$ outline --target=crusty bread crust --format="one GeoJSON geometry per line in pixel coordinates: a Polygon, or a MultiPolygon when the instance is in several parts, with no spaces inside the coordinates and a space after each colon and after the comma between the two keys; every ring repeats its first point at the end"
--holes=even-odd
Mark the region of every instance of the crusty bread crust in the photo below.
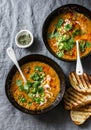
{"type": "Polygon", "coordinates": [[[71,118],[73,122],[77,125],[80,125],[84,123],[90,116],[88,112],[81,111],[71,110],[70,113],[71,118]]]}
{"type": "Polygon", "coordinates": [[[68,88],[64,95],[64,101],[65,109],[69,110],[73,110],[79,108],[88,104],[91,104],[91,94],[89,94],[85,95],[75,90],[75,89],[71,87],[69,88],[68,88]]]}
{"type": "Polygon", "coordinates": [[[82,107],[75,110],[71,110],[70,113],[71,118],[74,123],[78,125],[80,125],[84,123],[91,115],[91,105],[87,105],[87,106],[82,107]]]}
{"type": "Polygon", "coordinates": [[[76,72],[71,72],[69,75],[69,79],[70,83],[74,89],[82,93],[86,94],[90,93],[88,94],[91,94],[91,76],[87,75],[89,74],[83,73],[83,75],[77,75],[76,72]]]}

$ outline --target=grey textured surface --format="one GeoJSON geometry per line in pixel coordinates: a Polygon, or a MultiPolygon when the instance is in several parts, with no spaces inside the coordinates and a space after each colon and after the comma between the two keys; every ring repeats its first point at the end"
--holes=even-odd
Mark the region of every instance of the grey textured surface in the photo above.
{"type": "MultiPolygon", "coordinates": [[[[6,77],[9,71],[9,70],[13,64],[10,60],[6,54],[6,51],[7,47],[12,46],[14,49],[16,53],[18,59],[21,58],[26,55],[31,54],[37,53],[46,55],[50,57],[56,61],[63,69],[66,75],[71,71],[75,69],[75,63],[67,63],[59,60],[55,58],[48,52],[43,43],[41,36],[42,25],[46,17],[51,11],[64,4],[70,3],[74,3],[78,4],[83,5],[89,9],[91,9],[91,0],[0,0],[0,130],[72,130],[90,130],[91,128],[91,118],[82,126],[79,127],[73,124],[71,120],[68,112],[64,110],[62,103],[61,103],[53,110],[43,115],[36,116],[25,114],[21,112],[16,109],[11,105],[6,97],[4,90],[4,86],[6,77]],[[15,38],[16,33],[20,30],[25,28],[30,30],[34,35],[35,40],[33,45],[28,49],[19,49],[15,44],[14,38],[15,38]]],[[[83,60],[83,66],[85,71],[91,74],[91,59],[90,61],[91,56],[90,56],[83,60]]]]}

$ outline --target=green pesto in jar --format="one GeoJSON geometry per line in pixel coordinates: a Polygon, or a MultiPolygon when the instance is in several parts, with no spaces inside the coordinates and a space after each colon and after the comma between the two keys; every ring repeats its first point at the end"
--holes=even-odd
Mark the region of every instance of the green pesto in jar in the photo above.
{"type": "Polygon", "coordinates": [[[27,45],[31,42],[31,38],[30,34],[25,34],[21,35],[18,39],[18,43],[21,45],[27,45]]]}

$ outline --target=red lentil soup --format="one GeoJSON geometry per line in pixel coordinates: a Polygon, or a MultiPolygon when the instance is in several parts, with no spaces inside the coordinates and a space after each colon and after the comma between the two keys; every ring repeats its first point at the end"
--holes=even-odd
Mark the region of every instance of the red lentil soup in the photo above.
{"type": "Polygon", "coordinates": [[[19,105],[29,110],[38,111],[36,110],[41,110],[48,107],[49,106],[54,102],[58,95],[60,91],[60,81],[58,76],[54,69],[47,64],[42,62],[36,61],[32,62],[30,62],[23,65],[21,68],[27,80],[27,83],[24,83],[18,71],[15,74],[12,80],[11,87],[11,93],[12,93],[15,100],[19,105]]]}
{"type": "Polygon", "coordinates": [[[66,12],[60,15],[53,19],[49,26],[48,31],[47,39],[48,43],[51,48],[56,54],[59,58],[68,59],[68,60],[72,60],[76,59],[76,40],[79,40],[80,48],[80,53],[81,57],[87,55],[91,50],[91,20],[89,19],[83,14],[76,12],[69,11],[71,12],[66,12]]]}

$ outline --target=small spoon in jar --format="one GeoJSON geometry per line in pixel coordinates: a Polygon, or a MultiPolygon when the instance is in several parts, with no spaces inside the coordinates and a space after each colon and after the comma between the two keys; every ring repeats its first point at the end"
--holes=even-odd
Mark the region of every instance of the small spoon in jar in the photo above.
{"type": "Polygon", "coordinates": [[[79,49],[79,43],[80,42],[76,41],[76,46],[77,52],[77,56],[76,69],[76,74],[78,75],[82,75],[83,73],[83,68],[81,62],[79,49]]]}
{"type": "Polygon", "coordinates": [[[16,57],[14,51],[10,46],[8,49],[7,47],[7,53],[10,58],[16,66],[21,75],[24,82],[25,84],[27,81],[21,69],[20,68],[20,67],[16,59],[16,57]]]}

